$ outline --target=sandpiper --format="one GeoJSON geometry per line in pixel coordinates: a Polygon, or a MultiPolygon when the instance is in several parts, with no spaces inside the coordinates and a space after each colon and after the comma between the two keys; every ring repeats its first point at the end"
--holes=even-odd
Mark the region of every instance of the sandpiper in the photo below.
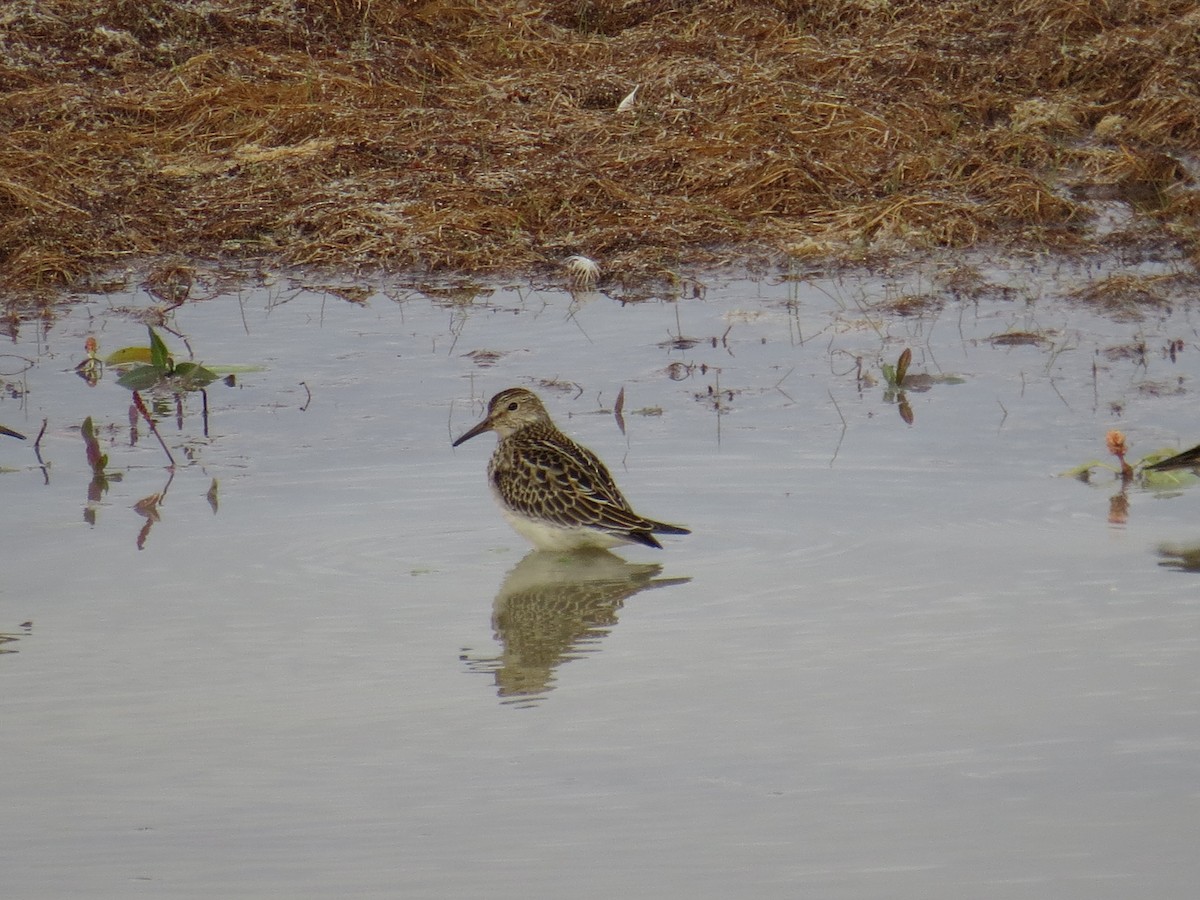
{"type": "Polygon", "coordinates": [[[511,526],[540,550],[568,550],[611,547],[623,543],[636,543],[662,549],[654,534],[690,534],[688,529],[644,518],[635,512],[617,487],[607,468],[594,453],[572,440],[556,427],[539,398],[524,388],[510,388],[497,393],[489,403],[486,417],[452,443],[454,447],[488,430],[497,432],[499,441],[487,468],[491,490],[511,526]]]}

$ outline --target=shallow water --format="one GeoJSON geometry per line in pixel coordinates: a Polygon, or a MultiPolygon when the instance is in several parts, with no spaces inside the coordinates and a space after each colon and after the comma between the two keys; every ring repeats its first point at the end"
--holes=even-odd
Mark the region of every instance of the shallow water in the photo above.
{"type": "Polygon", "coordinates": [[[1194,390],[1200,367],[1195,314],[1184,307],[1125,322],[1062,301],[1062,293],[1099,273],[1045,264],[981,267],[985,287],[958,298],[929,271],[800,280],[713,278],[675,303],[502,286],[474,295],[377,289],[364,305],[286,281],[181,307],[166,320],[205,363],[255,367],[208,389],[207,430],[199,394],[166,406],[158,427],[180,464],[172,474],[143,422],[132,444],[128,394],[110,370],[91,388],[72,371],[90,334],[105,352],[145,341],[142,294],[88,298],[42,332],[27,324],[1,358],[0,422],[31,439],[0,438],[4,576],[0,591],[1,671],[6,790],[0,818],[6,889],[15,897],[405,896],[576,897],[1191,897],[1200,869],[1195,853],[1200,773],[1200,580],[1159,556],[1160,544],[1200,544],[1200,490],[1127,489],[1125,522],[1110,522],[1111,472],[1087,485],[1055,474],[1103,455],[1106,430],[1124,429],[1132,456],[1200,441],[1194,390]],[[532,556],[491,505],[483,475],[492,437],[449,448],[495,390],[520,383],[538,389],[562,428],[600,453],[639,512],[692,527],[693,535],[593,559],[532,556]],[[118,480],[94,503],[79,424],[94,418],[118,480]],[[931,384],[906,394],[911,426],[880,376],[906,346],[931,384]],[[166,490],[148,531],[135,503],[166,490]],[[1044,335],[1038,343],[992,341],[1018,331],[1044,335]],[[611,410],[623,386],[623,435],[611,410]],[[40,466],[31,445],[45,417],[40,466]]]}

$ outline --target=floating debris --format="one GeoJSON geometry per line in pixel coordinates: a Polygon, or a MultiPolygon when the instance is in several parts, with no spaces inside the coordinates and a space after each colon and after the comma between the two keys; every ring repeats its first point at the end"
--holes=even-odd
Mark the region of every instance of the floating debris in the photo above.
{"type": "Polygon", "coordinates": [[[1010,331],[991,336],[988,340],[993,346],[1038,346],[1049,342],[1049,338],[1037,333],[1020,331],[1010,331]]]}

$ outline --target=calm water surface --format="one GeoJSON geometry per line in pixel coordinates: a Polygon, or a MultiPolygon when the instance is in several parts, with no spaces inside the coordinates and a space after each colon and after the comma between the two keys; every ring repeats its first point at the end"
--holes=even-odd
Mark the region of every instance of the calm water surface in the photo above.
{"type": "Polygon", "coordinates": [[[170,349],[212,364],[254,367],[201,396],[160,400],[160,432],[180,464],[173,472],[110,369],[93,388],[73,372],[90,334],[104,353],[146,341],[141,293],[90,297],[44,329],[27,323],[0,356],[0,422],[31,439],[0,438],[1,646],[3,797],[0,825],[5,894],[14,897],[463,897],[1180,898],[1193,896],[1200,870],[1200,575],[1160,558],[1159,546],[1200,544],[1200,490],[1126,490],[1124,516],[1109,515],[1120,486],[1105,471],[1090,486],[1055,474],[1103,455],[1106,430],[1123,428],[1133,456],[1200,441],[1198,317],[1184,306],[1116,317],[1062,301],[1062,294],[1103,273],[1016,264],[978,270],[979,282],[957,294],[929,268],[880,278],[707,280],[703,288],[641,302],[499,285],[479,293],[409,292],[378,285],[364,304],[288,281],[183,306],[166,319],[170,349]],[[639,511],[694,529],[659,552],[641,548],[586,560],[530,554],[492,506],[484,478],[490,435],[450,450],[493,392],[514,384],[538,389],[561,426],[604,458],[639,511]],[[93,501],[80,424],[91,415],[118,480],[93,501]],[[909,347],[922,390],[890,395],[880,367],[909,347]],[[31,446],[45,418],[40,465],[31,446]],[[612,411],[623,387],[623,434],[612,411]]]}

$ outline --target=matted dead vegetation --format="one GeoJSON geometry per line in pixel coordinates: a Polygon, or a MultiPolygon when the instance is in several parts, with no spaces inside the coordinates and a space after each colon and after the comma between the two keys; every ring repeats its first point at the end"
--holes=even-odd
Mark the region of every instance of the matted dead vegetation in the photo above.
{"type": "Polygon", "coordinates": [[[797,256],[824,258],[988,242],[1077,249],[1099,240],[1088,227],[1098,202],[1128,203],[1137,211],[1126,228],[1200,260],[1195,169],[1200,142],[1200,3],[1173,0],[1126,3],[1038,0],[1015,3],[757,0],[428,0],[198,0],[12,0],[0,7],[0,289],[12,304],[97,284],[104,272],[161,259],[265,260],[280,265],[478,273],[549,270],[577,252],[601,261],[606,275],[629,279],[662,274],[685,262],[797,256]],[[630,110],[616,107],[637,86],[630,110]]]}

